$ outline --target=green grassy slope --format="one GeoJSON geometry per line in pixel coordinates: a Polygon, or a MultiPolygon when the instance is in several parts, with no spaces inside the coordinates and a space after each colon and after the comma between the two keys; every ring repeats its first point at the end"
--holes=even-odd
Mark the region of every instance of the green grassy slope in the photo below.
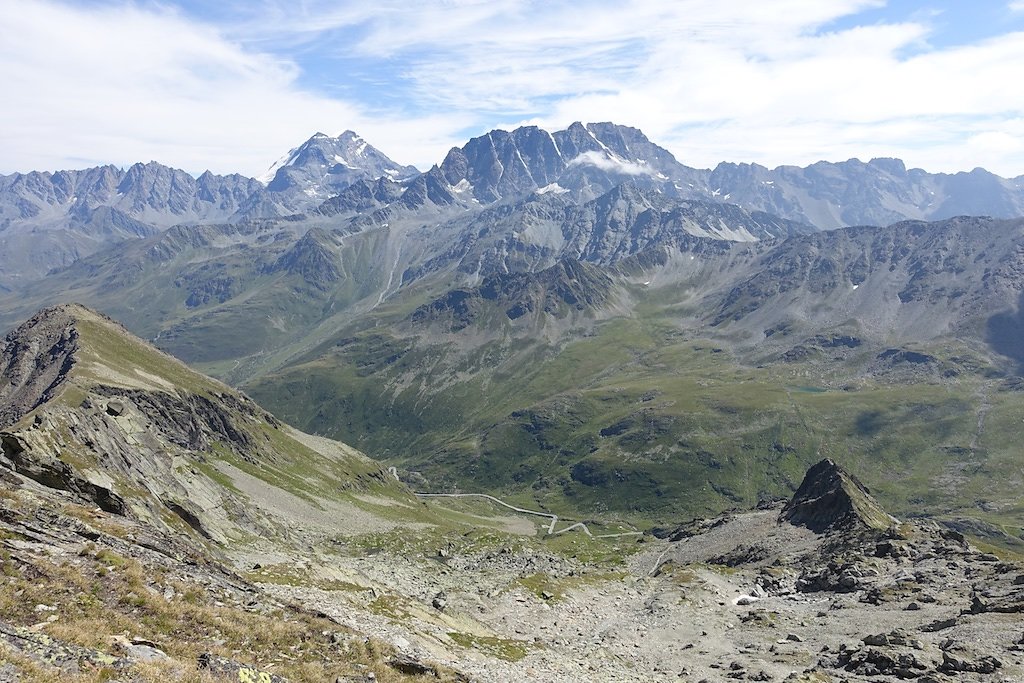
{"type": "Polygon", "coordinates": [[[339,438],[424,475],[432,487],[494,491],[560,511],[628,513],[638,520],[667,520],[734,507],[751,507],[764,499],[790,495],[808,465],[827,455],[846,465],[875,490],[895,515],[979,516],[1019,534],[1023,516],[1017,493],[1022,482],[1013,419],[1023,396],[988,365],[985,355],[966,347],[932,348],[927,370],[909,362],[881,363],[882,347],[819,351],[789,362],[734,353],[726,339],[704,339],[681,332],[667,309],[640,304],[631,317],[614,318],[556,338],[507,332],[475,345],[451,336],[401,336],[372,330],[357,334],[247,388],[264,406],[305,429],[339,438]]]}
{"type": "Polygon", "coordinates": [[[112,320],[77,304],[45,310],[20,328],[4,350],[11,367],[61,367],[59,377],[46,388],[4,432],[4,462],[49,487],[71,491],[110,510],[185,531],[182,521],[202,536],[223,543],[275,536],[288,537],[291,522],[353,506],[354,496],[368,493],[405,504],[413,500],[409,491],[372,460],[347,445],[303,434],[284,424],[227,385],[199,373],[134,336],[112,320]]]}

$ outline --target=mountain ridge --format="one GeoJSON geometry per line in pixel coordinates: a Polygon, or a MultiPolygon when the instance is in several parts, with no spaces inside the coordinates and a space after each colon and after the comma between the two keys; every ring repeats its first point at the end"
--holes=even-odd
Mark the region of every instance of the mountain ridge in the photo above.
{"type": "Polygon", "coordinates": [[[5,255],[16,252],[28,258],[0,257],[0,287],[32,281],[115,242],[151,235],[179,223],[244,222],[265,219],[361,217],[381,226],[399,213],[403,220],[429,222],[436,211],[478,211],[492,205],[521,201],[531,194],[563,195],[581,205],[628,181],[645,190],[680,199],[736,204],[749,213],[762,212],[821,229],[863,224],[885,225],[905,219],[932,220],[967,214],[1008,218],[1024,215],[1024,183],[1019,179],[1004,179],[981,169],[955,174],[931,174],[894,159],[814,163],[806,167],[782,166],[771,169],[755,164],[721,163],[712,170],[687,167],[635,128],[609,123],[575,123],[562,131],[549,132],[534,126],[491,131],[450,150],[438,164],[421,174],[413,167],[399,165],[350,130],[335,138],[318,133],[283,157],[263,180],[206,172],[197,177],[155,162],[119,169],[110,165],[75,171],[17,173],[0,177],[0,245],[5,255]],[[345,191],[362,183],[377,183],[352,193],[345,191]]]}
{"type": "Polygon", "coordinates": [[[389,490],[389,475],[363,455],[343,445],[323,441],[318,452],[306,444],[313,440],[278,421],[240,392],[200,373],[140,340],[115,321],[76,303],[43,309],[0,342],[0,369],[5,383],[0,389],[0,464],[51,488],[62,490],[117,514],[127,515],[172,532],[181,522],[200,537],[222,545],[244,533],[280,534],[284,531],[267,511],[268,500],[248,500],[240,483],[253,476],[267,492],[273,488],[344,491],[356,488],[389,490]],[[319,467],[322,481],[301,483],[289,479],[294,468],[319,467]],[[224,477],[240,482],[225,489],[224,477]]]}

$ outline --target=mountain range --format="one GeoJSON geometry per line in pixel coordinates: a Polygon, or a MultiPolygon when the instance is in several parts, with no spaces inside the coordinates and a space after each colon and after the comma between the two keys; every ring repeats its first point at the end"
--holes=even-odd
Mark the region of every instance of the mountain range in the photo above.
{"type": "Polygon", "coordinates": [[[980,514],[986,533],[1010,544],[1024,527],[1015,508],[1013,415],[1024,354],[1018,309],[1024,286],[1024,193],[1021,182],[982,172],[935,176],[885,159],[773,169],[724,163],[713,170],[689,169],[634,128],[609,124],[576,124],[553,134],[532,126],[475,137],[424,173],[396,164],[349,131],[336,139],[319,134],[288,154],[262,179],[188,175],[158,166],[5,177],[0,183],[5,265],[0,323],[9,327],[44,306],[74,300],[95,307],[184,361],[250,393],[261,405],[304,430],[347,441],[398,468],[405,480],[433,490],[485,489],[563,513],[615,511],[648,522],[754,504],[791,493],[805,468],[825,455],[853,460],[898,515],[914,510],[956,522],[980,514]]]}
{"type": "Polygon", "coordinates": [[[1024,215],[1024,179],[1004,179],[981,169],[955,174],[931,174],[891,158],[768,169],[755,164],[722,163],[713,170],[689,168],[634,128],[607,123],[575,124],[554,134],[532,126],[509,131],[494,130],[450,151],[440,163],[421,175],[415,167],[399,165],[350,130],[335,138],[318,133],[280,159],[259,180],[238,175],[217,176],[207,171],[198,177],[151,161],[125,170],[110,166],[74,171],[16,173],[0,178],[0,288],[35,280],[115,242],[152,235],[176,224],[240,223],[305,214],[328,214],[388,206],[416,211],[425,204],[476,209],[517,200],[531,193],[559,196],[575,203],[591,201],[626,180],[669,198],[734,204],[751,213],[763,212],[820,229],[862,224],[883,225],[905,219],[935,220],[961,215],[988,215],[1005,218],[1024,215]]]}

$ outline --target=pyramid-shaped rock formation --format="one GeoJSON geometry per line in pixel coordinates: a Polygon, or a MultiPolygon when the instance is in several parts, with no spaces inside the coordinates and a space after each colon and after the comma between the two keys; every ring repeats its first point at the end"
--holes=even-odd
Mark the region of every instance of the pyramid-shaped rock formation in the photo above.
{"type": "Polygon", "coordinates": [[[845,530],[866,529],[887,529],[897,521],[882,509],[870,494],[869,490],[855,477],[830,459],[824,459],[809,469],[796,493],[780,514],[780,521],[806,527],[818,533],[845,530]]]}

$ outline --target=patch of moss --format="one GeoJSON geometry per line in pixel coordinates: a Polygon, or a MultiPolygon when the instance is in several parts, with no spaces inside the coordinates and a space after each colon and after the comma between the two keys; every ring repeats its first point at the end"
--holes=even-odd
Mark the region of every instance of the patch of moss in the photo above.
{"type": "Polygon", "coordinates": [[[524,641],[487,636],[483,636],[454,631],[447,634],[455,643],[468,649],[473,649],[504,660],[513,662],[522,660],[529,654],[532,645],[524,641]]]}

